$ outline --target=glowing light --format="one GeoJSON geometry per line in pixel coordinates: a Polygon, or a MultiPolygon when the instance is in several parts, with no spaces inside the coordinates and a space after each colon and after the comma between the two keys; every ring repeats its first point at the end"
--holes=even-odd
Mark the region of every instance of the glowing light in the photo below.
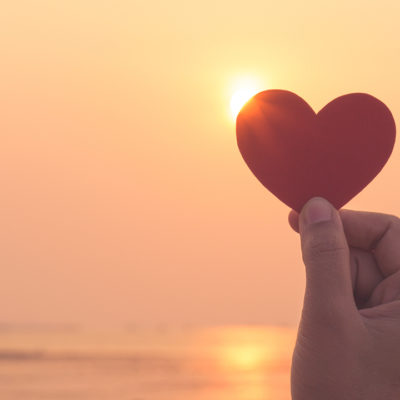
{"type": "Polygon", "coordinates": [[[232,116],[235,121],[237,116],[237,115],[246,103],[256,94],[262,90],[259,85],[252,81],[245,81],[238,84],[231,97],[230,106],[232,116]]]}
{"type": "Polygon", "coordinates": [[[256,346],[246,345],[240,345],[242,346],[230,347],[226,348],[224,356],[226,364],[230,365],[233,368],[244,370],[251,370],[260,368],[266,360],[267,356],[265,353],[265,349],[256,346]]]}

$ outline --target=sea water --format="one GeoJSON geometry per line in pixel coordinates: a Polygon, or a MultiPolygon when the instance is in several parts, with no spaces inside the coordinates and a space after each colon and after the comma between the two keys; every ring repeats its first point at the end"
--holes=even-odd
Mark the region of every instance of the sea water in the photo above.
{"type": "Polygon", "coordinates": [[[0,400],[6,400],[165,400],[290,400],[290,366],[296,332],[295,328],[248,326],[227,326],[203,328],[167,328],[147,329],[138,327],[121,330],[42,329],[0,329],[0,400]]]}

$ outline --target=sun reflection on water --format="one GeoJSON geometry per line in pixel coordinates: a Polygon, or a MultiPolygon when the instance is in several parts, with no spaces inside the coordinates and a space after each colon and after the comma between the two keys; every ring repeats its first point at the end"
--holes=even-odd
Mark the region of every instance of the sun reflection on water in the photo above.
{"type": "Polygon", "coordinates": [[[245,344],[243,345],[228,347],[221,349],[221,359],[226,366],[243,370],[252,370],[257,369],[261,367],[268,357],[265,350],[256,346],[249,344],[245,344]]]}
{"type": "MultiPolygon", "coordinates": [[[[290,400],[290,363],[297,329],[247,326],[229,326],[177,331],[170,330],[150,332],[146,330],[131,332],[57,332],[2,332],[2,347],[0,351],[0,375],[8,378],[8,389],[0,386],[0,399],[11,400],[16,396],[4,396],[4,391],[26,391],[28,398],[43,398],[42,393],[60,393],[60,388],[80,387],[75,400],[91,398],[129,398],[128,394],[135,393],[137,398],[162,400],[290,400]],[[102,396],[112,388],[114,397],[102,396]],[[83,375],[88,386],[79,386],[83,375]],[[26,380],[26,373],[32,376],[32,380],[26,380]],[[65,373],[74,370],[73,374],[65,373]]],[[[55,394],[50,398],[58,399],[62,398],[55,394]]]]}
{"type": "Polygon", "coordinates": [[[226,399],[267,400],[272,399],[277,400],[289,398],[290,388],[289,384],[291,356],[295,341],[295,330],[277,327],[234,326],[236,327],[220,327],[204,330],[196,341],[204,352],[208,348],[209,356],[213,361],[214,376],[227,383],[222,396],[217,398],[226,399]]]}

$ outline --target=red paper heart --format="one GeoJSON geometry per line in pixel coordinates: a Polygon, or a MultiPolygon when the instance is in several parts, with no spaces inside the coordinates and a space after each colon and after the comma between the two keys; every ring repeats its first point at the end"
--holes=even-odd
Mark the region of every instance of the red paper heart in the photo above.
{"type": "Polygon", "coordinates": [[[304,100],[292,92],[281,90],[267,90],[257,94],[245,105],[238,115],[236,125],[238,147],[247,165],[264,186],[283,202],[299,213],[309,199],[315,196],[324,197],[339,209],[368,185],[381,170],[387,161],[394,147],[396,127],[392,114],[385,104],[368,94],[358,93],[344,95],[332,101],[316,114],[304,100]]]}

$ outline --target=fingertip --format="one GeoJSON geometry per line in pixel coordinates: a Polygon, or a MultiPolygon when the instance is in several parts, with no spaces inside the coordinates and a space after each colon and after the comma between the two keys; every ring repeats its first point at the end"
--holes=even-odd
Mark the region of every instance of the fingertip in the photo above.
{"type": "Polygon", "coordinates": [[[288,216],[288,220],[289,224],[291,227],[295,232],[299,233],[299,215],[295,210],[291,210],[288,216]]]}

